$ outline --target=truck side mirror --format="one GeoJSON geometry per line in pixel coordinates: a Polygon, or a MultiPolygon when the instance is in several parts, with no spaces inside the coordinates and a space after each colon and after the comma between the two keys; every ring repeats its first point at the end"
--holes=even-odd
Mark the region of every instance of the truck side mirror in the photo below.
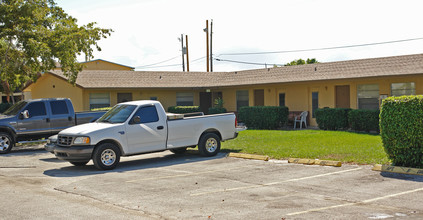
{"type": "Polygon", "coordinates": [[[30,115],[29,116],[29,111],[28,110],[24,110],[24,111],[20,113],[21,117],[21,119],[28,119],[30,115]]]}
{"type": "Polygon", "coordinates": [[[140,116],[135,116],[132,120],[131,124],[138,124],[142,121],[141,120],[140,116]]]}

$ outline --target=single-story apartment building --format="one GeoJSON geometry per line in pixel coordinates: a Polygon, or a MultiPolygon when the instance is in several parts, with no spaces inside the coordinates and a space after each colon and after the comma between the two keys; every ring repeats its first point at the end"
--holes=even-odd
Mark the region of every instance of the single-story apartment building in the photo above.
{"type": "Polygon", "coordinates": [[[123,101],[149,99],[158,100],[166,107],[178,105],[199,105],[204,112],[213,105],[213,100],[220,97],[224,100],[224,107],[229,111],[236,111],[243,106],[287,106],[290,111],[308,111],[310,116],[309,121],[312,126],[316,125],[314,114],[315,109],[326,107],[332,108],[337,107],[359,109],[378,109],[382,99],[391,96],[423,94],[423,54],[409,55],[344,61],[288,66],[232,72],[176,72],[162,71],[84,70],[79,74],[75,86],[69,84],[61,71],[46,72],[34,83],[25,88],[26,98],[67,97],[71,99],[77,110],[81,111],[99,107],[112,106],[123,101]]]}

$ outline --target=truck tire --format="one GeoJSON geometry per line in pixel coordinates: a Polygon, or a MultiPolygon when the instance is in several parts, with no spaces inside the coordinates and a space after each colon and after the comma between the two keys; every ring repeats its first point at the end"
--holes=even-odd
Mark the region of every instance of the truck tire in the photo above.
{"type": "Polygon", "coordinates": [[[175,154],[184,154],[186,152],[187,148],[188,147],[182,147],[184,148],[180,148],[170,149],[171,152],[175,154]]]}
{"type": "Polygon", "coordinates": [[[211,156],[215,156],[220,150],[221,145],[219,136],[213,133],[208,133],[204,135],[200,138],[200,140],[198,146],[199,151],[202,156],[206,156],[210,157],[211,156]]]}
{"type": "Polygon", "coordinates": [[[110,170],[115,168],[119,162],[120,160],[120,154],[121,154],[120,150],[115,144],[109,143],[103,143],[96,147],[93,153],[92,160],[93,158],[94,165],[97,169],[104,170],[110,170]]]}
{"type": "Polygon", "coordinates": [[[75,166],[84,166],[90,161],[85,161],[87,162],[69,162],[75,166]]]}
{"type": "Polygon", "coordinates": [[[14,140],[10,134],[5,132],[0,132],[0,154],[5,154],[10,152],[14,145],[15,145],[14,140]]]}

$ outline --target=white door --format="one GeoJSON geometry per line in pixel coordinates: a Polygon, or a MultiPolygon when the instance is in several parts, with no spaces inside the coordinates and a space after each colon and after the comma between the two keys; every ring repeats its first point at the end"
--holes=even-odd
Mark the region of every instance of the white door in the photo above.
{"type": "Polygon", "coordinates": [[[140,107],[126,126],[127,138],[129,153],[137,153],[148,152],[166,149],[167,129],[166,123],[166,119],[161,119],[160,121],[155,105],[145,106],[140,107]],[[135,118],[140,117],[137,119],[135,118]]]}

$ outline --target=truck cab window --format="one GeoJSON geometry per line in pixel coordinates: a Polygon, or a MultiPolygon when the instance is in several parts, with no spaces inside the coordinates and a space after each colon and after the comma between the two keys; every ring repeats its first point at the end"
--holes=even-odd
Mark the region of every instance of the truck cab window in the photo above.
{"type": "Polygon", "coordinates": [[[148,123],[155,122],[159,121],[159,120],[156,108],[155,106],[145,106],[147,107],[142,107],[139,109],[137,111],[134,115],[134,117],[139,116],[140,116],[141,120],[140,124],[141,123],[148,123]]]}
{"type": "Polygon", "coordinates": [[[52,112],[53,115],[65,114],[69,114],[68,109],[65,101],[52,101],[51,100],[50,105],[52,112]]]}
{"type": "Polygon", "coordinates": [[[46,110],[44,102],[32,102],[34,103],[30,103],[24,110],[28,110],[29,114],[30,117],[41,116],[47,115],[46,114],[46,110]]]}

